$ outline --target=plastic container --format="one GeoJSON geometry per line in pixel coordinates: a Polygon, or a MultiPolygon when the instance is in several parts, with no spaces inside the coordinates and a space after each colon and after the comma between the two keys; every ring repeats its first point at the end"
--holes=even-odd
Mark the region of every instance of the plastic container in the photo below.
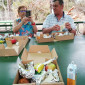
{"type": "Polygon", "coordinates": [[[40,39],[40,32],[37,32],[36,35],[37,35],[37,39],[40,39]]]}
{"type": "Polygon", "coordinates": [[[73,60],[72,63],[68,65],[67,70],[67,85],[76,85],[77,72],[77,68],[76,64],[74,64],[73,60]]]}

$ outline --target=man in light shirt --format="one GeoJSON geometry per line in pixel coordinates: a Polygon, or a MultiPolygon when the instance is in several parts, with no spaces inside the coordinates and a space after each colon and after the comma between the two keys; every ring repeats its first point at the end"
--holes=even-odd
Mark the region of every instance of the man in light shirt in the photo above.
{"type": "Polygon", "coordinates": [[[63,0],[53,0],[53,6],[52,4],[53,10],[54,13],[48,15],[45,20],[43,24],[43,33],[49,33],[56,32],[65,31],[69,31],[70,33],[74,33],[75,36],[76,32],[75,25],[73,20],[70,16],[65,14],[63,10],[64,4],[63,0]]]}

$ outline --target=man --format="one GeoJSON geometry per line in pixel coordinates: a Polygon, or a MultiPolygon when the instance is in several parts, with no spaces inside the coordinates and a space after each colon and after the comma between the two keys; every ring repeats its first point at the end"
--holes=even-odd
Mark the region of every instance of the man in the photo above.
{"type": "Polygon", "coordinates": [[[53,13],[47,16],[47,17],[43,24],[43,33],[52,33],[54,31],[58,31],[56,32],[61,31],[62,31],[65,30],[63,31],[67,30],[71,33],[74,33],[75,36],[76,32],[74,22],[72,18],[68,15],[64,15],[66,14],[63,12],[64,3],[63,0],[53,0],[53,7],[54,15],[53,13]],[[64,25],[63,29],[62,26],[62,25],[64,25]]]}

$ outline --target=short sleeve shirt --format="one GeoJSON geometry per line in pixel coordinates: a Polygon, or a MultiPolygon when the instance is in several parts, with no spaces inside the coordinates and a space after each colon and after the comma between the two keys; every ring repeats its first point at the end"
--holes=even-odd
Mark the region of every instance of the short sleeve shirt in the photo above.
{"type": "MultiPolygon", "coordinates": [[[[33,25],[32,27],[31,22],[28,22],[28,23],[24,25],[24,23],[22,26],[19,30],[17,34],[19,34],[19,36],[24,36],[33,37],[33,33],[34,35],[33,30],[33,25]]],[[[21,21],[21,19],[16,19],[16,22],[20,23],[21,21]]]]}
{"type": "Polygon", "coordinates": [[[71,25],[72,29],[75,29],[75,25],[73,19],[68,15],[64,14],[60,20],[58,21],[57,17],[53,14],[49,14],[46,18],[43,24],[43,28],[47,28],[51,27],[55,25],[63,26],[64,25],[63,29],[61,26],[61,30],[64,29],[65,25],[65,23],[69,22],[71,25]]]}

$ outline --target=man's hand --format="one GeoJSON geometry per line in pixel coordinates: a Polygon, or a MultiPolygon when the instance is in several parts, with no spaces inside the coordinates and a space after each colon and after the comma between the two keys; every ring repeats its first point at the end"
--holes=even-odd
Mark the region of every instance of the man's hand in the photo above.
{"type": "Polygon", "coordinates": [[[60,26],[58,25],[56,25],[52,27],[52,31],[59,31],[60,30],[60,26]]]}
{"type": "Polygon", "coordinates": [[[66,23],[65,24],[65,28],[69,29],[68,30],[72,29],[70,23],[68,22],[66,23]]]}

